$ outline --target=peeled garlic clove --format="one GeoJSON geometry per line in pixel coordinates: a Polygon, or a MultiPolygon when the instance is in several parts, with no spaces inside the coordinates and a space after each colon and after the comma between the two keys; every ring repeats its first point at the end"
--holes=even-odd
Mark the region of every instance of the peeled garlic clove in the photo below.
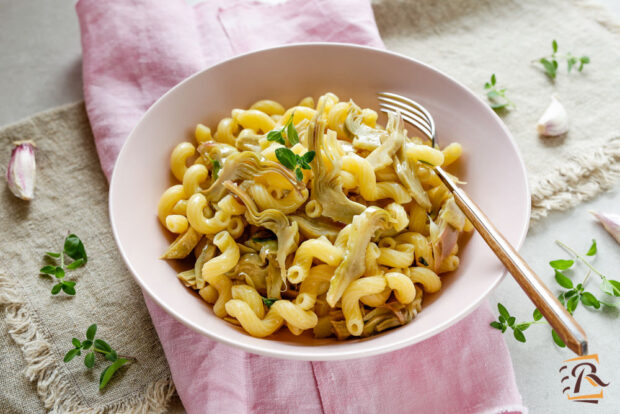
{"type": "Polygon", "coordinates": [[[594,215],[608,232],[612,235],[617,242],[620,243],[620,215],[614,214],[603,213],[592,211],[589,212],[594,215]]]}
{"type": "Polygon", "coordinates": [[[7,176],[8,186],[14,195],[24,200],[31,200],[34,196],[34,192],[36,172],[35,151],[35,144],[31,141],[21,141],[13,143],[15,146],[12,151],[10,160],[7,171],[7,176]]]}
{"type": "Polygon", "coordinates": [[[545,136],[556,136],[564,134],[568,131],[568,119],[567,114],[562,104],[552,95],[550,104],[537,122],[537,130],[540,135],[545,136]]]}

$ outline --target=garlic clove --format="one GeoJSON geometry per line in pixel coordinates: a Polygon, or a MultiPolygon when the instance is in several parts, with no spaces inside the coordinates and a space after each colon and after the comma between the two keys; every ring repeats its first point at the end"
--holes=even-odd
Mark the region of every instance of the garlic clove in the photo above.
{"type": "Polygon", "coordinates": [[[620,215],[614,214],[603,213],[592,211],[589,212],[596,217],[603,226],[612,236],[620,244],[620,215]]]}
{"type": "Polygon", "coordinates": [[[556,136],[564,134],[568,131],[568,119],[566,111],[563,105],[559,102],[555,96],[552,96],[550,104],[537,122],[537,130],[540,135],[545,136],[556,136]]]}
{"type": "Polygon", "coordinates": [[[36,173],[35,150],[35,144],[31,141],[21,141],[13,143],[15,146],[12,151],[11,156],[7,170],[7,179],[9,188],[14,195],[24,200],[32,200],[34,196],[34,192],[36,173]]]}

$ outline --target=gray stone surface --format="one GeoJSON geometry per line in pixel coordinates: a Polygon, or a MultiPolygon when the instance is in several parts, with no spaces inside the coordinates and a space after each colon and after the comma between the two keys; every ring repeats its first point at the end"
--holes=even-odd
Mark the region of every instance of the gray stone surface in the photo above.
{"type": "MultiPolygon", "coordinates": [[[[0,126],[55,106],[82,99],[80,38],[73,0],[3,0],[0,4],[0,126]]],[[[564,359],[571,357],[567,351],[558,349],[552,342],[547,327],[534,325],[527,332],[528,343],[522,344],[507,336],[519,387],[525,403],[533,413],[611,413],[620,411],[620,356],[613,351],[617,348],[619,315],[617,311],[593,312],[579,307],[575,317],[583,324],[591,341],[591,351],[600,353],[600,374],[612,384],[605,389],[605,398],[597,405],[581,404],[568,401],[561,391],[559,369],[564,359]]],[[[620,279],[620,248],[590,217],[587,211],[593,209],[618,212],[620,208],[620,183],[614,190],[568,212],[555,213],[531,230],[521,252],[542,277],[553,286],[553,276],[547,264],[549,260],[566,256],[552,241],[559,239],[580,250],[587,249],[591,238],[595,237],[599,243],[600,256],[595,263],[612,278],[620,279]]],[[[525,319],[530,317],[532,308],[525,296],[508,276],[491,297],[492,303],[501,301],[516,315],[525,319]]],[[[23,381],[22,377],[15,374],[14,363],[5,358],[16,359],[19,354],[10,349],[12,345],[7,343],[0,354],[2,393],[11,389],[11,381],[23,381]]],[[[620,16],[620,0],[601,0],[609,7],[620,16]]],[[[184,412],[178,400],[173,407],[173,412],[184,412]]],[[[34,392],[25,398],[38,399],[34,392]]],[[[592,291],[596,289],[591,279],[592,291]]]]}

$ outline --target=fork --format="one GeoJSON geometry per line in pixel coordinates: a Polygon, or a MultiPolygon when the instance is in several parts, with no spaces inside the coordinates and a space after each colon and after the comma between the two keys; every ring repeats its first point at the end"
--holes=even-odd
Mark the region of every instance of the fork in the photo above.
{"type": "MultiPolygon", "coordinates": [[[[465,191],[458,187],[450,177],[441,167],[437,166],[433,170],[453,195],[456,203],[478,232],[511,274],[533,303],[568,347],[579,356],[587,354],[588,343],[585,332],[564,307],[560,303],[532,269],[497,229],[465,191]]],[[[434,148],[436,143],[436,133],[434,120],[430,113],[420,104],[410,99],[397,94],[381,91],[378,95],[381,111],[386,113],[393,112],[400,113],[404,121],[412,125],[429,138],[434,148]]]]}

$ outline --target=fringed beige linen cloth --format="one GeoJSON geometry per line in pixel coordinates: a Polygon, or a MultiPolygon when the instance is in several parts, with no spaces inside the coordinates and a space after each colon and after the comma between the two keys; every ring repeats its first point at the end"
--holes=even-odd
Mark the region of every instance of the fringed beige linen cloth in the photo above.
{"type": "MultiPolygon", "coordinates": [[[[37,180],[34,200],[29,202],[15,198],[6,185],[0,193],[0,227],[2,231],[2,259],[0,263],[0,305],[3,315],[0,334],[3,355],[0,379],[0,412],[41,413],[41,406],[30,398],[36,392],[49,412],[68,413],[165,412],[167,403],[174,391],[166,361],[139,289],[126,268],[115,245],[108,217],[108,184],[100,168],[84,106],[80,103],[58,108],[0,130],[0,148],[9,149],[13,141],[27,138],[37,142],[37,180]],[[97,336],[107,341],[118,353],[135,357],[138,361],[123,368],[101,393],[98,389],[100,372],[107,364],[99,362],[92,371],[85,368],[83,361],[84,353],[69,363],[63,363],[64,354],[72,347],[71,338],[85,339],[86,328],[94,323],[98,325],[97,336]],[[88,257],[86,266],[67,272],[65,279],[76,281],[76,295],[72,297],[63,293],[53,296],[49,293],[54,283],[50,277],[40,276],[39,269],[48,262],[43,256],[46,251],[60,251],[68,231],[75,233],[83,240],[88,257]],[[30,388],[23,375],[36,386],[30,388]],[[14,372],[6,372],[9,366],[15,367],[14,372]]],[[[0,164],[7,165],[10,152],[1,151],[0,164]]]]}
{"type": "MultiPolygon", "coordinates": [[[[123,263],[112,238],[107,209],[107,183],[100,169],[84,107],[79,103],[51,110],[0,130],[0,165],[7,165],[12,140],[33,139],[39,147],[36,198],[30,203],[15,199],[6,186],[0,191],[0,224],[3,236],[0,266],[0,347],[0,407],[2,412],[41,412],[43,407],[51,412],[163,412],[174,391],[167,365],[139,290],[123,263]],[[129,366],[100,393],[97,388],[101,364],[93,371],[87,370],[79,358],[65,365],[61,359],[71,347],[71,337],[82,338],[88,325],[98,323],[100,336],[120,352],[136,357],[138,362],[129,366]],[[57,250],[70,230],[83,239],[89,258],[88,265],[69,274],[69,278],[77,281],[75,297],[49,295],[53,282],[38,274],[45,251],[57,250]],[[43,404],[31,398],[37,394],[43,404]]],[[[620,74],[620,25],[594,3],[552,1],[464,0],[447,2],[382,0],[372,2],[380,30],[387,47],[435,66],[482,95],[484,82],[494,73],[518,108],[501,115],[515,137],[525,161],[532,193],[533,219],[540,219],[553,210],[564,210],[609,188],[620,173],[620,89],[613,87],[620,74]],[[564,66],[553,83],[531,61],[551,52],[551,39],[557,39],[561,51],[590,56],[592,63],[581,72],[566,73],[564,66]],[[538,138],[534,124],[549,102],[551,94],[557,94],[569,113],[571,127],[566,137],[538,138]]],[[[445,137],[446,143],[459,137],[445,137]]]]}

